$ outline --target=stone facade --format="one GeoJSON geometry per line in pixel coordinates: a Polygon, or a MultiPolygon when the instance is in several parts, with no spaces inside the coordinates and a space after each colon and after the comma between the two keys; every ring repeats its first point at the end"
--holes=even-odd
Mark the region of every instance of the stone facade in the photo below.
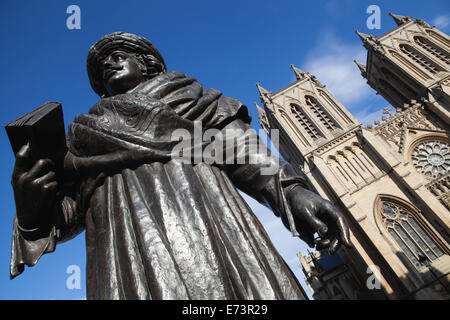
{"type": "Polygon", "coordinates": [[[449,138],[450,108],[450,40],[448,36],[421,20],[391,14],[399,26],[379,38],[357,32],[368,52],[366,65],[356,62],[366,82],[388,101],[396,110],[385,108],[382,120],[365,127],[338,101],[316,77],[291,65],[297,80],[275,94],[257,84],[264,109],[258,106],[259,122],[270,136],[270,129],[279,129],[280,153],[297,169],[305,172],[312,187],[320,194],[334,203],[346,216],[349,223],[354,249],[340,248],[337,257],[331,257],[325,252],[315,252],[299,258],[315,299],[450,299],[450,142],[449,138]]]}

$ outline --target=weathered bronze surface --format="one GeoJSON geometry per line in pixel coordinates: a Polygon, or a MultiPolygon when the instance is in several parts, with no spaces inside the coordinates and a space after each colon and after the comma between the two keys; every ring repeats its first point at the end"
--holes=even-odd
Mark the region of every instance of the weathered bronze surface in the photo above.
{"type": "Polygon", "coordinates": [[[237,100],[224,96],[216,89],[203,89],[198,81],[180,72],[167,72],[163,58],[147,39],[131,34],[118,32],[103,37],[89,51],[87,62],[91,85],[102,99],[85,114],[80,114],[70,123],[67,138],[68,152],[64,159],[64,178],[62,182],[54,172],[54,164],[50,159],[32,160],[30,145],[24,145],[17,154],[12,182],[17,208],[12,245],[11,278],[20,275],[25,265],[34,266],[43,254],[54,251],[56,243],[71,239],[85,229],[87,256],[87,299],[305,299],[304,294],[293,274],[274,247],[260,223],[237,191],[236,187],[272,208],[274,212],[293,233],[297,232],[311,246],[317,245],[335,251],[341,243],[350,246],[348,228],[341,214],[327,201],[307,189],[304,177],[296,175],[288,164],[251,146],[262,143],[250,137],[253,133],[246,107],[237,100]],[[186,161],[172,157],[172,150],[179,141],[173,141],[172,133],[179,128],[195,136],[196,123],[201,123],[202,130],[216,129],[245,154],[245,164],[237,161],[224,163],[186,161]],[[280,163],[274,174],[262,174],[264,167],[280,163]],[[321,235],[321,241],[314,240],[315,231],[321,235]]]}

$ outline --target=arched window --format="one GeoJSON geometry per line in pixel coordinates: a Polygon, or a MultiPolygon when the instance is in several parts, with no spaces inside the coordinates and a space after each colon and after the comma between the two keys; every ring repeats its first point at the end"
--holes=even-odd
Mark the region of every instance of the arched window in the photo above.
{"type": "Polygon", "coordinates": [[[444,37],[437,33],[433,30],[426,30],[427,33],[430,37],[439,42],[446,48],[450,48],[450,41],[445,37],[444,37]]]}
{"type": "Polygon", "coordinates": [[[309,96],[305,96],[305,100],[310,109],[326,128],[330,131],[334,131],[337,127],[335,122],[318,102],[314,97],[309,96]]]}
{"type": "Polygon", "coordinates": [[[379,78],[378,82],[379,86],[379,90],[378,91],[383,93],[389,97],[391,98],[392,102],[390,101],[394,106],[404,106],[402,105],[411,101],[406,97],[398,90],[388,82],[385,80],[381,78],[379,78]]]}
{"type": "Polygon", "coordinates": [[[321,137],[321,135],[318,130],[316,126],[313,124],[309,118],[299,106],[294,104],[291,104],[291,111],[294,116],[300,124],[303,129],[304,129],[313,140],[315,140],[321,137]]]}
{"type": "Polygon", "coordinates": [[[420,268],[426,260],[433,261],[444,254],[444,250],[441,246],[431,230],[424,222],[418,210],[404,203],[394,199],[385,197],[387,198],[381,198],[378,207],[379,212],[383,225],[411,262],[416,268],[420,268]]]}
{"type": "Polygon", "coordinates": [[[394,87],[398,89],[401,89],[403,93],[407,95],[409,99],[413,99],[417,98],[418,94],[408,85],[396,75],[388,69],[384,67],[381,67],[380,71],[385,77],[388,82],[392,84],[392,87],[394,87]]]}
{"type": "Polygon", "coordinates": [[[420,36],[416,36],[415,38],[414,36],[414,40],[418,45],[443,62],[447,64],[450,64],[450,58],[449,54],[440,48],[432,42],[425,38],[420,36]]]}
{"type": "Polygon", "coordinates": [[[424,68],[428,71],[433,74],[435,74],[440,71],[443,71],[443,69],[433,62],[427,58],[421,53],[411,46],[406,44],[402,44],[399,46],[401,51],[405,54],[412,60],[424,68]]]}

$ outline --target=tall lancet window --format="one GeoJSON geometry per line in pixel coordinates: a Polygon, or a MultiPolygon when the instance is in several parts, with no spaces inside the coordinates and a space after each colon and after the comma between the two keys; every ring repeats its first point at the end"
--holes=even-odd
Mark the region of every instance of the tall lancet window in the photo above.
{"type": "Polygon", "coordinates": [[[414,40],[418,45],[443,62],[447,64],[450,64],[450,57],[449,53],[443,50],[427,39],[423,37],[419,36],[415,36],[417,37],[414,37],[414,40]]]}
{"type": "Polygon", "coordinates": [[[424,222],[418,210],[409,205],[391,198],[381,198],[378,206],[383,224],[386,229],[414,266],[418,268],[422,267],[424,260],[433,261],[444,254],[444,250],[430,228],[424,222]]]}
{"type": "Polygon", "coordinates": [[[393,100],[392,104],[395,105],[397,104],[402,106],[405,103],[409,102],[411,100],[406,97],[399,91],[395,88],[388,82],[381,78],[378,81],[379,86],[379,91],[383,92],[389,97],[393,100]]]}
{"type": "Polygon", "coordinates": [[[334,120],[330,118],[328,114],[315,98],[311,96],[305,96],[305,100],[307,105],[308,105],[311,110],[321,122],[329,131],[334,131],[337,127],[337,126],[334,120]]]}
{"type": "Polygon", "coordinates": [[[401,90],[409,99],[412,99],[417,98],[418,94],[408,85],[387,68],[383,67],[380,70],[383,75],[385,76],[386,80],[390,82],[392,85],[394,87],[401,90]]]}
{"type": "Polygon", "coordinates": [[[443,69],[426,57],[421,53],[411,46],[406,44],[402,44],[399,46],[401,51],[405,54],[412,60],[424,68],[428,71],[433,74],[435,74],[440,71],[443,71],[443,69]]]}
{"type": "Polygon", "coordinates": [[[308,134],[313,140],[320,139],[321,135],[319,131],[315,125],[313,124],[309,118],[299,106],[294,104],[291,104],[291,111],[294,116],[297,120],[301,126],[308,134]]]}

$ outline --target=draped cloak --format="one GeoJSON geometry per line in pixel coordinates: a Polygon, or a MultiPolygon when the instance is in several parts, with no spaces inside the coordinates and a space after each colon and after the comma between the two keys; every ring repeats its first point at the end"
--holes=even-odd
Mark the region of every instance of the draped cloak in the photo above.
{"type": "Polygon", "coordinates": [[[79,115],[69,124],[68,143],[70,154],[68,167],[74,176],[62,199],[59,214],[47,236],[39,239],[26,239],[15,218],[12,248],[11,278],[24,271],[24,265],[34,266],[43,254],[54,251],[57,242],[66,241],[86,229],[87,267],[87,299],[305,299],[305,295],[292,272],[275,249],[263,227],[236,189],[237,186],[263,203],[263,196],[270,179],[278,181],[272,202],[276,204],[274,212],[286,221],[286,202],[283,196],[283,186],[295,183],[304,183],[304,178],[291,175],[281,176],[282,166],[272,176],[261,174],[261,166],[277,159],[267,154],[259,154],[256,163],[233,164],[229,165],[200,162],[183,161],[172,156],[171,152],[177,141],[172,141],[171,134],[178,128],[190,133],[195,130],[194,121],[201,121],[202,129],[250,128],[250,119],[246,107],[237,100],[224,96],[217,90],[203,88],[196,80],[178,72],[168,72],[142,83],[131,92],[102,99],[86,114],[79,115]]]}

